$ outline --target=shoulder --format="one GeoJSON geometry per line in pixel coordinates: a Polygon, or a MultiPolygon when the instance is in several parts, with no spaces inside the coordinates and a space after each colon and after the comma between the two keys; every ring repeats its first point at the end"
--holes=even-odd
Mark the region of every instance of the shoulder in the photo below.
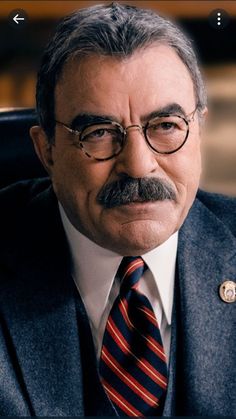
{"type": "Polygon", "coordinates": [[[213,214],[236,236],[236,225],[235,221],[236,217],[236,198],[227,196],[220,194],[206,192],[202,190],[199,190],[196,199],[213,214]]]}
{"type": "Polygon", "coordinates": [[[39,193],[46,189],[50,184],[49,178],[38,178],[40,179],[35,179],[23,181],[18,182],[10,185],[0,190],[0,212],[11,208],[14,203],[18,208],[27,205],[30,200],[39,193]]]}
{"type": "Polygon", "coordinates": [[[49,178],[44,178],[40,179],[36,179],[18,182],[0,190],[0,226],[1,236],[2,238],[5,231],[8,236],[11,230],[12,232],[17,226],[21,224],[21,220],[25,217],[27,210],[38,195],[47,190],[51,184],[49,178]]]}

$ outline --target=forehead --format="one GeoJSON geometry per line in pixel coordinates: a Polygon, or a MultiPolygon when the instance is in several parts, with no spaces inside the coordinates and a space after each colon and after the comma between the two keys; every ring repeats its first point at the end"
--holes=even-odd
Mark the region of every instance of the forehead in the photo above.
{"type": "Polygon", "coordinates": [[[66,63],[55,90],[55,108],[57,117],[72,117],[75,113],[83,112],[113,114],[122,120],[127,113],[133,117],[140,116],[173,102],[178,102],[188,113],[195,107],[195,99],[193,83],[188,69],[178,56],[173,48],[163,45],[156,45],[136,52],[131,57],[123,58],[106,57],[94,55],[83,59],[79,61],[76,57],[66,63]]]}

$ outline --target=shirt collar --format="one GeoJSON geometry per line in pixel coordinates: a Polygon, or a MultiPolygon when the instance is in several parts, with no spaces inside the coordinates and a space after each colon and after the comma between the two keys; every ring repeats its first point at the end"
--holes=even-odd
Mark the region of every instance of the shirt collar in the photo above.
{"type": "MultiPolygon", "coordinates": [[[[93,317],[92,322],[96,328],[106,306],[113,282],[122,259],[122,256],[108,249],[103,248],[89,239],[77,230],[70,222],[61,204],[59,203],[60,214],[67,238],[71,254],[72,262],[72,274],[88,313],[93,313],[93,317]]],[[[178,231],[165,242],[156,248],[142,256],[152,273],[158,289],[164,311],[168,324],[171,324],[171,317],[173,302],[175,267],[177,251],[178,231]]]]}
{"type": "Polygon", "coordinates": [[[78,231],[70,222],[61,204],[59,202],[59,208],[62,221],[68,241],[72,260],[72,275],[94,327],[97,328],[101,317],[107,304],[108,299],[114,279],[122,258],[122,256],[110,250],[101,247],[78,231]]]}
{"type": "Polygon", "coordinates": [[[174,289],[175,271],[177,251],[178,237],[178,231],[172,235],[162,244],[151,251],[143,255],[142,257],[152,273],[159,292],[160,297],[162,305],[167,321],[170,326],[171,322],[172,310],[173,303],[174,289]]]}

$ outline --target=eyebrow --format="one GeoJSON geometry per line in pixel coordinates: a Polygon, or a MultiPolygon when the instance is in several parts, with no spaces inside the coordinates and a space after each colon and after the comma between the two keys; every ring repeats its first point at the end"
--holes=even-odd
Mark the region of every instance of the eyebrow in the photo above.
{"type": "Polygon", "coordinates": [[[147,121],[160,116],[169,115],[178,115],[186,118],[187,116],[182,106],[176,103],[172,103],[165,105],[165,106],[154,111],[141,117],[142,122],[143,121],[147,121]]]}
{"type": "Polygon", "coordinates": [[[87,113],[82,113],[75,116],[70,125],[72,129],[76,127],[78,129],[82,128],[88,125],[95,123],[101,123],[109,121],[113,121],[119,123],[118,118],[113,115],[99,115],[87,113]]]}
{"type": "MultiPolygon", "coordinates": [[[[80,129],[88,125],[96,123],[103,123],[108,121],[112,121],[116,122],[120,124],[120,122],[116,116],[112,115],[98,115],[90,113],[82,113],[75,116],[70,125],[72,129],[80,129]]],[[[141,117],[141,121],[146,122],[156,117],[165,115],[170,114],[176,114],[180,116],[187,117],[187,116],[182,106],[176,103],[170,103],[165,106],[154,111],[141,117]]]]}

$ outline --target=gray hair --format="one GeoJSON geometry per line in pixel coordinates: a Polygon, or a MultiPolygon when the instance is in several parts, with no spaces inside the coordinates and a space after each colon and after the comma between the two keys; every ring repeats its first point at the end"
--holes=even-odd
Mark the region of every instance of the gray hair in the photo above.
{"type": "Polygon", "coordinates": [[[49,141],[53,142],[55,126],[54,115],[54,91],[65,63],[71,58],[75,56],[79,59],[92,54],[122,58],[129,57],[136,51],[156,43],[168,45],[174,48],[176,52],[189,71],[193,82],[197,109],[202,110],[206,105],[206,95],[203,81],[191,42],[176,24],[150,10],[141,9],[133,6],[116,3],[108,5],[97,5],[79,10],[64,18],[59,24],[55,34],[48,44],[44,52],[38,75],[36,98],[37,111],[40,123],[47,135],[49,141]]]}

